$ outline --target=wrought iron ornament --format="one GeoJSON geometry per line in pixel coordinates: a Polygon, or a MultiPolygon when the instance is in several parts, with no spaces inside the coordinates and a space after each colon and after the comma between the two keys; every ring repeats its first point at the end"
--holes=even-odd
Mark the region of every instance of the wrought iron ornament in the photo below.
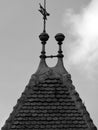
{"type": "Polygon", "coordinates": [[[65,37],[62,33],[58,33],[55,37],[56,41],[57,41],[59,46],[59,50],[57,55],[51,55],[47,56],[45,51],[45,47],[47,40],[48,42],[49,36],[46,32],[46,24],[47,16],[51,15],[47,12],[46,7],[46,0],[44,0],[44,7],[40,4],[39,3],[40,7],[39,12],[40,10],[40,12],[43,16],[43,21],[44,19],[43,23],[44,27],[43,25],[44,29],[43,27],[43,33],[40,34],[39,37],[41,41],[42,45],[42,49],[40,57],[41,58],[45,59],[46,58],[62,58],[65,56],[61,53],[63,53],[62,48],[63,41],[65,38],[65,37]]]}
{"type": "Polygon", "coordinates": [[[44,8],[39,2],[40,8],[39,10],[40,12],[43,16],[43,21],[44,19],[43,24],[43,32],[46,32],[46,24],[47,16],[51,16],[50,15],[46,10],[46,0],[44,0],[44,8]]]}

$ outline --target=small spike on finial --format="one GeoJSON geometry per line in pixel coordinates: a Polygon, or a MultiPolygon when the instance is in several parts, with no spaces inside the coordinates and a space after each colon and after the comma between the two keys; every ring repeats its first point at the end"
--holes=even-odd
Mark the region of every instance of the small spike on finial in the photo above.
{"type": "Polygon", "coordinates": [[[43,15],[43,21],[44,19],[43,23],[44,29],[43,27],[43,32],[46,32],[46,24],[47,16],[51,15],[46,11],[46,0],[44,0],[44,8],[40,3],[39,6],[40,4],[40,9],[39,10],[42,15],[43,15]]]}

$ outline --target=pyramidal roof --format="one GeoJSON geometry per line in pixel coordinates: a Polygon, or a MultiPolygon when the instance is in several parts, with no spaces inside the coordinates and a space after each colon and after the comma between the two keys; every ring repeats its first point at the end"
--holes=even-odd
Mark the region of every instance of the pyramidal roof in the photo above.
{"type": "MultiPolygon", "coordinates": [[[[75,87],[73,86],[70,74],[67,72],[63,65],[63,59],[62,61],[63,56],[61,48],[62,41],[64,40],[64,35],[62,34],[57,34],[56,36],[56,40],[58,41],[60,49],[57,56],[58,57],[58,61],[56,66],[52,68],[48,67],[45,61],[45,57],[50,57],[45,55],[44,51],[42,51],[41,59],[37,72],[31,76],[31,78],[29,82],[13,110],[5,124],[2,128],[2,130],[97,130],[97,129],[93,123],[93,122],[82,101],[75,89],[75,87]]],[[[47,39],[48,41],[48,34],[46,33],[42,33],[39,38],[43,41],[41,42],[46,42],[47,39]]]]}
{"type": "Polygon", "coordinates": [[[75,88],[72,83],[71,76],[66,70],[63,64],[63,57],[64,57],[62,53],[62,44],[64,40],[65,36],[64,35],[60,33],[55,36],[56,41],[58,42],[59,48],[58,54],[54,56],[53,55],[49,56],[46,56],[45,47],[46,42],[49,38],[49,35],[45,32],[43,32],[39,37],[41,41],[42,45],[42,50],[40,58],[40,63],[38,68],[35,74],[32,75],[30,80],[24,91],[21,96],[18,100],[16,105],[13,109],[13,112],[12,112],[7,120],[1,130],[97,130],[96,126],[93,123],[92,119],[91,119],[89,114],[86,109],[86,108],[81,99],[79,96],[78,92],[76,92],[75,88]],[[49,67],[46,63],[46,58],[53,58],[57,56],[58,60],[58,61],[55,67],[49,67]]]}

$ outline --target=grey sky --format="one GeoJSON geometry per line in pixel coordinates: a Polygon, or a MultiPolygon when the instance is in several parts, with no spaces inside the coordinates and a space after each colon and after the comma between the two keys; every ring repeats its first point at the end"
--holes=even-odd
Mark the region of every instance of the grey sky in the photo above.
{"type": "MultiPolygon", "coordinates": [[[[39,57],[41,49],[41,45],[38,36],[42,31],[42,17],[38,11],[40,2],[43,3],[43,0],[0,0],[0,128],[1,128],[11,112],[22,92],[24,91],[25,87],[28,83],[31,76],[36,70],[38,66],[39,62],[39,57]]],[[[46,50],[48,54],[56,54],[58,50],[58,47],[56,41],[54,40],[54,36],[59,32],[63,32],[66,36],[63,47],[64,55],[65,55],[64,62],[65,66],[69,73],[71,73],[72,77],[73,83],[76,87],[76,89],[79,93],[81,98],[85,101],[85,104],[95,124],[98,126],[98,105],[97,101],[98,97],[98,86],[97,88],[98,81],[96,80],[92,80],[89,78],[85,76],[85,72],[83,71],[82,70],[82,66],[69,65],[67,62],[67,56],[66,49],[68,52],[68,49],[65,44],[69,44],[68,43],[70,36],[67,32],[63,25],[63,21],[64,15],[66,10],[71,8],[72,9],[77,13],[79,13],[81,9],[87,6],[91,0],[51,0],[47,0],[47,5],[48,3],[47,9],[50,14],[51,14],[49,18],[48,17],[47,30],[48,34],[49,32],[50,38],[46,46],[46,50]]],[[[50,60],[46,62],[51,66],[56,64],[56,60],[50,60]]],[[[97,76],[98,78],[98,73],[97,76]]]]}

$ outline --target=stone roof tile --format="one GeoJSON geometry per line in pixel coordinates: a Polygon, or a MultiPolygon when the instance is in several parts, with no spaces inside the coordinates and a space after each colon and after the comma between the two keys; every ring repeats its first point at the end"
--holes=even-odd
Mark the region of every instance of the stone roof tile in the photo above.
{"type": "MultiPolygon", "coordinates": [[[[87,114],[86,110],[82,112],[77,106],[77,102],[78,102],[82,105],[82,101],[76,91],[74,92],[74,96],[76,96],[76,98],[73,98],[69,88],[62,82],[60,78],[52,78],[48,76],[48,78],[46,78],[41,82],[40,82],[36,85],[32,86],[31,90],[29,86],[27,86],[27,88],[22,95],[13,111],[2,130],[32,130],[30,129],[37,130],[62,130],[92,130],[96,130],[96,126],[95,129],[94,129],[94,125],[92,125],[92,128],[91,129],[89,124],[94,124],[93,123],[90,119],[90,117],[88,114],[88,119],[85,115],[87,114]],[[89,122],[88,120],[89,117],[89,122]],[[21,100],[22,98],[22,102],[21,100]]],[[[82,106],[84,109],[83,105],[82,106]]]]}

